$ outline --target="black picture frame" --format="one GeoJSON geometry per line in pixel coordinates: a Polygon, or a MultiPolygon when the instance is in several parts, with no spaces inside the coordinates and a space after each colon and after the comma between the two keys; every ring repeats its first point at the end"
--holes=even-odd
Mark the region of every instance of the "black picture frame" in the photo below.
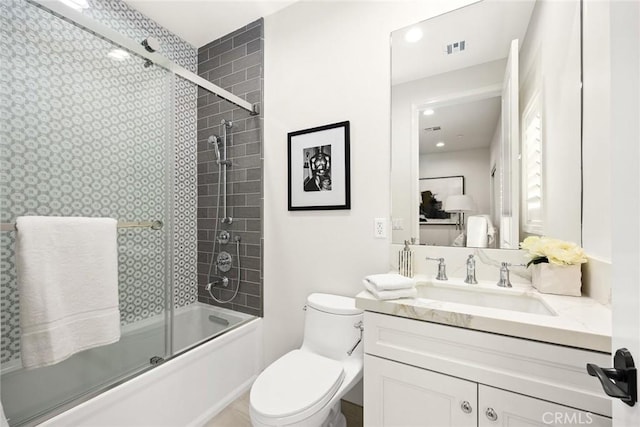
{"type": "Polygon", "coordinates": [[[419,214],[420,224],[439,225],[453,225],[457,224],[459,213],[452,213],[444,212],[442,205],[448,196],[455,195],[465,195],[465,190],[464,175],[423,178],[419,178],[419,189],[421,197],[420,212],[419,214]],[[426,208],[424,205],[425,192],[429,192],[432,196],[430,199],[433,205],[426,208]]]}
{"type": "Polygon", "coordinates": [[[350,210],[350,121],[335,123],[288,133],[288,211],[317,210],[350,210]]]}

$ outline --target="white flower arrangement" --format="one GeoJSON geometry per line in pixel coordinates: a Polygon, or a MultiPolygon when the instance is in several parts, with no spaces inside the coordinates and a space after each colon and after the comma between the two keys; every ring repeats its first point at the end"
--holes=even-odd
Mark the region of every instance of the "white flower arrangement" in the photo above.
{"type": "Polygon", "coordinates": [[[527,264],[528,267],[533,264],[550,263],[562,266],[582,264],[587,262],[587,258],[582,248],[574,243],[542,236],[530,236],[520,243],[520,247],[528,252],[531,259],[527,264]]]}

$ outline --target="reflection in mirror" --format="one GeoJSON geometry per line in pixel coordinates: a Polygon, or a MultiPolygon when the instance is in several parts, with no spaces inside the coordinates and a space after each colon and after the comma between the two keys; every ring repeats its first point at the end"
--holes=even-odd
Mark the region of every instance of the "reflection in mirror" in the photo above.
{"type": "Polygon", "coordinates": [[[544,234],[580,243],[580,204],[581,182],[580,147],[580,2],[541,0],[511,2],[484,0],[392,33],[392,208],[393,244],[409,240],[428,245],[513,248],[528,234],[544,234]],[[443,185],[443,179],[461,177],[462,189],[443,185]]]}

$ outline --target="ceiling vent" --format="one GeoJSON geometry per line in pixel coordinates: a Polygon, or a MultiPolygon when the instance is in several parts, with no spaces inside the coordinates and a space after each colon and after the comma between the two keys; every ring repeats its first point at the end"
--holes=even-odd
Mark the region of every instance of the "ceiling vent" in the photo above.
{"type": "Polygon", "coordinates": [[[449,55],[461,52],[465,50],[466,45],[466,41],[462,40],[462,41],[452,43],[447,45],[446,48],[446,53],[449,55]]]}
{"type": "Polygon", "coordinates": [[[428,132],[439,131],[441,130],[441,127],[439,126],[432,126],[434,127],[430,127],[423,129],[428,132]]]}

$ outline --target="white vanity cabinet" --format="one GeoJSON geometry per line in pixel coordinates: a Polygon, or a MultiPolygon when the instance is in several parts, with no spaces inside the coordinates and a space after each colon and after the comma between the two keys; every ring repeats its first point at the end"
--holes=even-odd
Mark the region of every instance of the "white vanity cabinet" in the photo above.
{"type": "Polygon", "coordinates": [[[402,427],[475,427],[511,426],[588,425],[594,427],[611,427],[611,419],[580,410],[442,374],[369,355],[365,355],[365,426],[402,427]]]}
{"type": "Polygon", "coordinates": [[[478,393],[479,398],[478,427],[495,427],[496,425],[513,427],[518,426],[573,426],[586,425],[594,427],[611,427],[611,418],[600,416],[587,411],[572,408],[523,395],[479,384],[478,393]]]}
{"type": "Polygon", "coordinates": [[[368,427],[453,426],[533,426],[568,425],[611,426],[611,404],[600,388],[598,381],[586,374],[585,363],[610,364],[611,355],[472,330],[369,312],[365,312],[364,424],[368,427]]]}
{"type": "Polygon", "coordinates": [[[472,382],[365,354],[364,426],[405,427],[414,426],[437,427],[457,426],[462,427],[472,427],[477,425],[477,384],[472,382]]]}

